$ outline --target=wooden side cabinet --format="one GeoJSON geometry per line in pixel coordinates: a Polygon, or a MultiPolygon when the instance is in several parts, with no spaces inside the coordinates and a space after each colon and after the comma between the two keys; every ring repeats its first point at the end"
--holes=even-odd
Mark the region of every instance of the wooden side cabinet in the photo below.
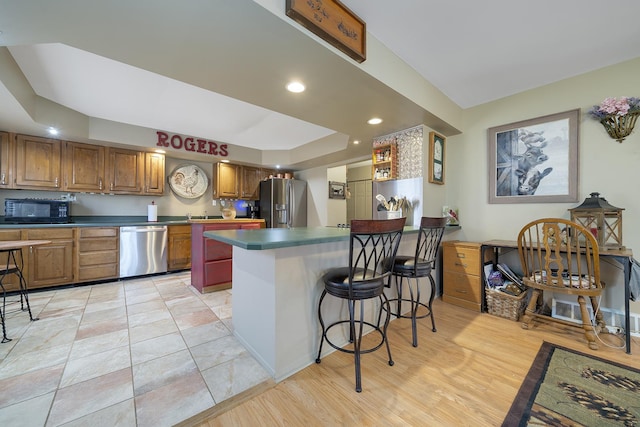
{"type": "MultiPolygon", "coordinates": [[[[454,241],[446,241],[442,243],[443,249],[443,301],[476,311],[482,311],[482,288],[483,284],[482,271],[481,243],[454,241]]],[[[490,261],[493,253],[489,249],[485,254],[485,261],[490,261]]]]}
{"type": "Polygon", "coordinates": [[[77,244],[76,281],[80,282],[102,280],[106,279],[117,278],[119,274],[119,229],[116,227],[88,227],[77,229],[77,244]]]}
{"type": "Polygon", "coordinates": [[[168,271],[174,271],[192,268],[191,267],[191,255],[192,251],[191,244],[191,225],[170,225],[168,228],[168,271]]]}

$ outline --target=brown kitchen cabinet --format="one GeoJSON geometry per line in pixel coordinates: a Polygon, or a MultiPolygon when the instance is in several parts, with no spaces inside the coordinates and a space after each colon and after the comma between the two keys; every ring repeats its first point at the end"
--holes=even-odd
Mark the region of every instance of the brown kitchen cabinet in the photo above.
{"type": "Polygon", "coordinates": [[[144,193],[150,195],[163,195],[164,191],[165,173],[165,156],[162,154],[150,152],[144,153],[145,158],[144,181],[144,193]]]}
{"type": "Polygon", "coordinates": [[[67,141],[65,145],[63,164],[65,174],[63,190],[70,191],[103,192],[126,194],[133,194],[162,195],[164,191],[165,158],[162,154],[104,147],[97,145],[79,143],[67,141]]]}
{"type": "Polygon", "coordinates": [[[192,225],[170,225],[168,228],[168,270],[173,271],[182,270],[191,268],[191,255],[192,251],[191,242],[192,225]]]}
{"type": "MultiPolygon", "coordinates": [[[[5,230],[0,230],[0,241],[4,241],[23,240],[22,238],[21,229],[7,229],[5,230]]],[[[7,292],[14,291],[19,289],[19,282],[18,277],[14,274],[8,274],[3,280],[3,286],[7,292]]],[[[0,265],[5,266],[7,265],[7,253],[0,253],[0,265]]],[[[24,259],[26,260],[26,253],[29,249],[24,249],[23,252],[24,259]]],[[[20,261],[19,255],[16,255],[18,262],[20,261]]]]}
{"type": "Polygon", "coordinates": [[[139,151],[109,147],[107,153],[107,168],[106,172],[108,187],[108,192],[113,193],[136,194],[142,194],[144,166],[144,153],[139,151]]]}
{"type": "Polygon", "coordinates": [[[115,227],[83,227],[77,229],[77,252],[75,280],[79,282],[92,281],[117,278],[119,274],[119,228],[115,227]]]}
{"type": "MultiPolygon", "coordinates": [[[[446,241],[442,243],[443,249],[443,301],[476,311],[482,311],[483,289],[481,243],[456,241],[446,241]]],[[[493,259],[493,253],[487,248],[484,257],[485,263],[493,259]]]]}
{"type": "Polygon", "coordinates": [[[28,240],[51,240],[50,244],[29,248],[28,254],[25,254],[28,286],[30,289],[74,283],[74,263],[73,256],[75,228],[36,228],[34,229],[24,229],[23,237],[28,240]]]}
{"type": "Polygon", "coordinates": [[[13,141],[10,137],[9,133],[5,132],[0,132],[0,188],[7,189],[13,188],[14,184],[14,146],[13,141]]]}
{"type": "Polygon", "coordinates": [[[62,158],[61,141],[59,140],[23,135],[17,135],[15,141],[16,156],[15,173],[15,187],[23,189],[50,190],[62,190],[61,168],[62,158]]]}
{"type": "Polygon", "coordinates": [[[241,166],[228,163],[219,162],[214,164],[212,185],[213,191],[213,198],[232,198],[234,199],[239,198],[240,194],[241,174],[241,166]]]}
{"type": "Polygon", "coordinates": [[[263,169],[256,167],[246,166],[242,166],[241,173],[242,178],[241,183],[241,193],[240,198],[247,200],[259,200],[259,186],[260,182],[263,178],[263,169]]]}
{"type": "Polygon", "coordinates": [[[192,223],[192,251],[191,284],[202,293],[231,288],[232,282],[232,246],[228,244],[204,237],[203,233],[207,231],[218,230],[247,229],[264,227],[264,221],[236,221],[209,223],[192,223]]]}
{"type": "Polygon", "coordinates": [[[64,169],[64,190],[70,191],[101,192],[105,190],[105,147],[97,145],[88,144],[66,141],[64,145],[63,165],[64,169]]]}

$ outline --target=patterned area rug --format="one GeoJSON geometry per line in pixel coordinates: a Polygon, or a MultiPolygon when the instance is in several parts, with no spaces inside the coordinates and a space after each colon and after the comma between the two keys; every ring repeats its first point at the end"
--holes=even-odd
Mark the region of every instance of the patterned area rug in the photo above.
{"type": "Polygon", "coordinates": [[[632,368],[544,342],[503,423],[503,427],[523,426],[640,426],[640,371],[632,368]]]}

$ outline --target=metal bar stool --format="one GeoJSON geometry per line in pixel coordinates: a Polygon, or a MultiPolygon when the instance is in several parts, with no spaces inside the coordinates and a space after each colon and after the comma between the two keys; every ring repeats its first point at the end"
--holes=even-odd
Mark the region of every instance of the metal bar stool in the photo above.
{"type": "Polygon", "coordinates": [[[338,351],[354,354],[356,385],[356,392],[362,392],[360,359],[361,355],[375,351],[385,343],[389,359],[389,365],[394,366],[386,333],[390,318],[388,303],[384,290],[391,277],[391,270],[401,238],[406,218],[386,220],[352,220],[350,231],[349,266],[329,269],[322,277],[325,287],[321,295],[318,306],[318,316],[322,331],[316,363],[321,363],[320,358],[324,341],[338,351]],[[349,319],[339,320],[326,327],[322,315],[322,304],[327,294],[347,300],[349,319]],[[326,334],[335,326],[349,324],[349,344],[345,349],[335,345],[326,334]],[[364,320],[364,301],[378,297],[380,304],[376,324],[364,320]],[[381,336],[379,342],[370,348],[362,349],[361,342],[365,326],[370,327],[381,336]],[[380,325],[383,307],[386,307],[387,314],[384,324],[380,325]],[[355,305],[359,300],[360,306],[356,313],[355,305]],[[356,332],[356,324],[359,328],[356,332]]]}
{"type": "Polygon", "coordinates": [[[438,250],[446,225],[446,218],[440,218],[422,217],[414,256],[396,256],[392,272],[398,298],[389,299],[389,308],[394,301],[396,305],[396,312],[390,313],[398,318],[410,318],[412,322],[412,343],[415,348],[418,344],[417,335],[417,320],[429,316],[432,323],[432,331],[436,333],[436,328],[432,308],[433,300],[435,296],[436,286],[431,273],[435,265],[438,250]],[[428,277],[430,284],[430,293],[428,302],[422,302],[419,282],[419,278],[428,277]],[[407,279],[409,294],[409,298],[403,297],[403,280],[407,279]],[[411,308],[407,315],[402,312],[402,302],[409,302],[411,308]],[[421,306],[426,308],[426,313],[418,315],[418,310],[421,306]]]}

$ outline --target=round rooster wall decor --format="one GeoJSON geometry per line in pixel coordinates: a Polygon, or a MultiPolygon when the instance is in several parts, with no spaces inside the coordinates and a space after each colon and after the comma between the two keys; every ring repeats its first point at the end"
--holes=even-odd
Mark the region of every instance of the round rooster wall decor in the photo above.
{"type": "Polygon", "coordinates": [[[176,167],[167,179],[170,187],[175,194],[184,198],[192,199],[201,197],[206,191],[208,187],[209,181],[207,176],[203,169],[193,164],[189,164],[176,167]]]}

